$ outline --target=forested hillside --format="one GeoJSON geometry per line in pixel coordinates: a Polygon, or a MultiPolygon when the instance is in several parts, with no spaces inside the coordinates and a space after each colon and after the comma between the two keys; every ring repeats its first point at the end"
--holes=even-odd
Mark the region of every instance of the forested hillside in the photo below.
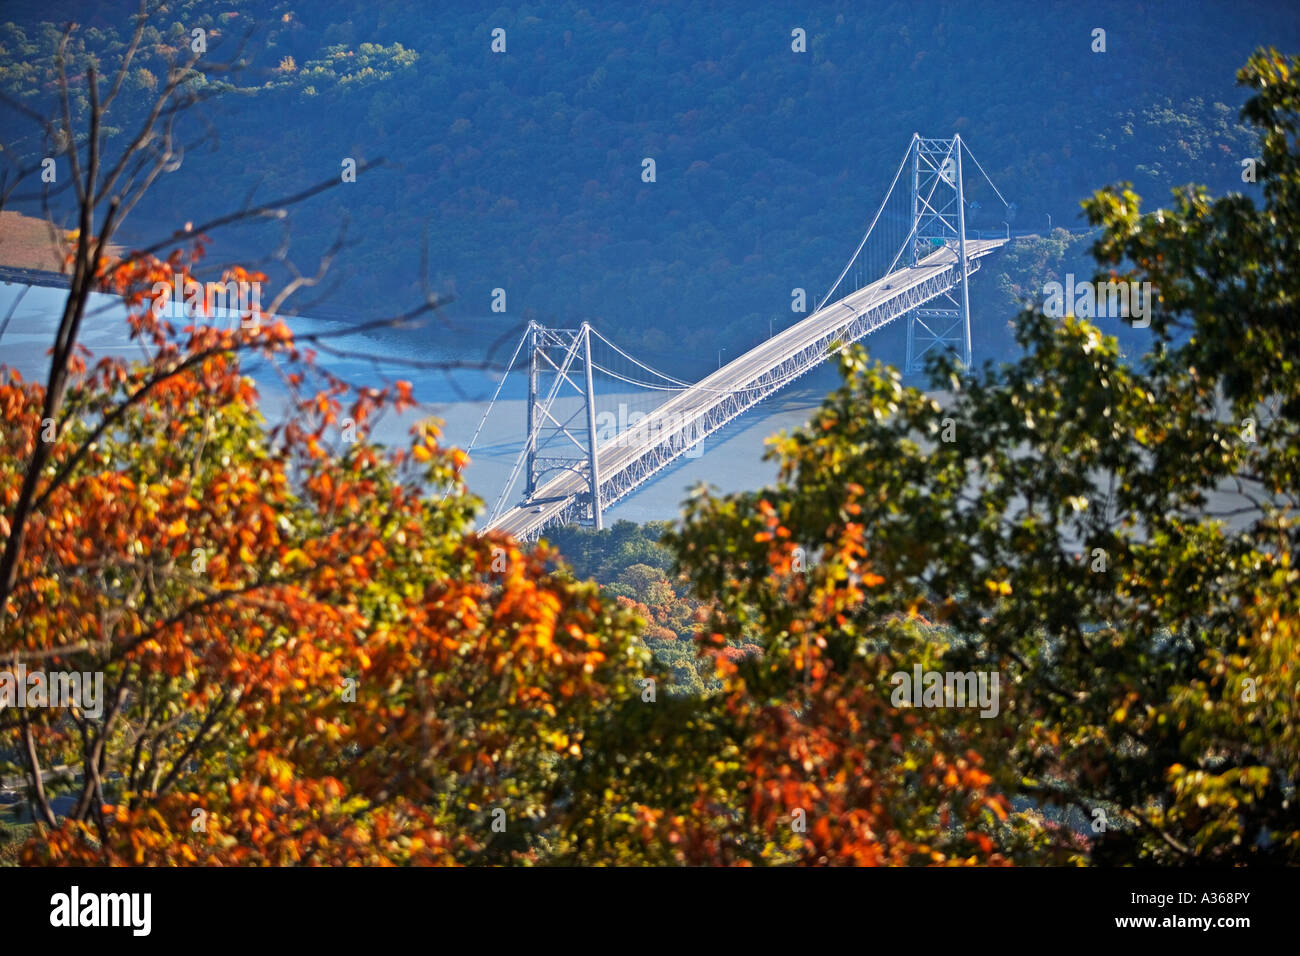
{"type": "MultiPolygon", "coordinates": [[[[751,344],[767,334],[770,316],[788,319],[792,287],[825,292],[860,236],[913,133],[965,136],[990,176],[1016,207],[1008,223],[1013,230],[1082,225],[1078,203],[1096,185],[1128,178],[1140,194],[1163,202],[1171,186],[1195,180],[1218,190],[1242,187],[1240,162],[1257,151],[1235,116],[1245,94],[1229,84],[1233,71],[1261,41],[1293,48],[1300,22],[1286,4],[1045,3],[852,3],[745,5],[562,2],[505,8],[458,3],[433,13],[418,3],[203,2],[173,3],[168,31],[150,26],[152,42],[205,29],[214,61],[240,53],[243,69],[195,77],[196,84],[237,89],[206,106],[206,142],[185,153],[186,176],[163,176],[130,221],[126,239],[142,239],[213,212],[213,196],[273,199],[338,173],[344,158],[389,162],[294,212],[292,257],[307,272],[344,227],[348,244],[331,272],[329,311],[364,319],[420,297],[421,248],[427,246],[431,286],[458,298],[449,315],[465,330],[501,328],[529,317],[565,324],[589,319],[638,354],[686,375],[711,366],[716,347],[751,344]],[[505,315],[489,311],[494,288],[507,290],[505,315]],[[807,53],[792,51],[795,28],[807,31],[807,53]],[[645,157],[656,162],[656,182],[641,181],[645,157]],[[494,28],[504,29],[505,53],[491,51],[494,28]],[[1106,52],[1093,52],[1095,28],[1106,30],[1106,52]]],[[[135,4],[126,0],[52,7],[26,1],[8,3],[0,37],[0,86],[23,103],[49,91],[57,28],[70,16],[83,24],[68,60],[121,50],[135,4]]],[[[978,358],[1009,353],[1013,289],[1043,279],[1023,268],[1044,262],[1040,246],[995,263],[973,283],[978,358]]],[[[147,42],[122,96],[142,99],[165,71],[147,42]]],[[[269,253],[282,238],[278,227],[232,232],[226,253],[256,242],[269,253]]],[[[971,210],[971,228],[1003,231],[1002,207],[985,201],[971,210]]],[[[868,343],[882,357],[897,362],[901,330],[892,328],[868,343]]],[[[469,330],[462,339],[420,342],[421,348],[473,345],[469,330]]],[[[42,147],[33,137],[20,144],[35,158],[42,147]]]]}

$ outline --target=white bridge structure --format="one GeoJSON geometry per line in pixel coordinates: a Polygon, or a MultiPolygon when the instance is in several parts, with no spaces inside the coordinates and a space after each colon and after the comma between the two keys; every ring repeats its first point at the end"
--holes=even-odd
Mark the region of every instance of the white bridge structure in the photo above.
{"type": "Polygon", "coordinates": [[[677,380],[632,358],[585,322],[578,329],[550,329],[531,322],[514,353],[506,374],[527,345],[529,382],[525,444],[485,526],[525,540],[537,538],[546,526],[579,522],[601,527],[603,511],[683,456],[698,457],[702,440],[826,360],[830,355],[904,315],[908,317],[906,370],[918,370],[933,350],[953,350],[966,368],[971,365],[968,277],[980,268],[980,260],[1008,242],[1008,238],[969,238],[966,225],[963,153],[983,172],[961,138],[927,139],[914,134],[890,189],[849,262],[812,313],[693,384],[677,380]],[[601,439],[597,426],[594,375],[605,374],[637,386],[671,392],[663,402],[617,434],[601,439]],[[607,348],[635,367],[635,378],[617,373],[597,359],[607,348]],[[504,505],[522,474],[525,479],[522,499],[510,508],[504,505]]]}

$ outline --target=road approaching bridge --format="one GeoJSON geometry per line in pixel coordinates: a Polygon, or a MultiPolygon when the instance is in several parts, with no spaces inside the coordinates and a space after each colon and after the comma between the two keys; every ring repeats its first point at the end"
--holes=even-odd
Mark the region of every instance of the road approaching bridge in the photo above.
{"type": "MultiPolygon", "coordinates": [[[[825,361],[835,346],[842,347],[963,284],[957,242],[949,241],[911,266],[905,266],[817,310],[806,318],[740,356],[701,381],[677,393],[629,429],[599,444],[595,452],[601,510],[630,493],[697,443],[767,397],[825,361]]],[[[545,526],[581,520],[591,512],[589,476],[568,469],[536,488],[525,501],[500,514],[486,526],[526,540],[537,537],[545,526]]],[[[978,270],[979,260],[1007,242],[1001,239],[965,240],[966,276],[978,270]]]]}

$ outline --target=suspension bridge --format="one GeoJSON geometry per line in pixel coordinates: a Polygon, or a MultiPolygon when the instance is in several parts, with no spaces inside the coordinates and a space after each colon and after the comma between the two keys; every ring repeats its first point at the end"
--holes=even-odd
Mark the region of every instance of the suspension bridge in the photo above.
{"type": "MultiPolygon", "coordinates": [[[[809,315],[724,365],[695,384],[682,381],[632,357],[584,321],[577,329],[555,329],[530,322],[506,369],[528,369],[525,442],[485,525],[526,540],[536,538],[546,526],[578,522],[603,527],[603,512],[681,457],[699,457],[704,439],[849,344],[899,318],[908,317],[906,371],[919,370],[933,350],[952,350],[967,368],[971,365],[968,277],[980,268],[980,260],[1008,242],[1008,237],[971,238],[966,227],[967,199],[962,159],[969,158],[1004,209],[1008,206],[960,136],[934,140],[914,134],[889,188],[851,259],[809,315]],[[646,413],[597,411],[596,377],[660,397],[646,413]],[[506,505],[523,478],[522,498],[515,505],[506,505]]],[[[500,397],[504,375],[483,420],[500,397]]]]}

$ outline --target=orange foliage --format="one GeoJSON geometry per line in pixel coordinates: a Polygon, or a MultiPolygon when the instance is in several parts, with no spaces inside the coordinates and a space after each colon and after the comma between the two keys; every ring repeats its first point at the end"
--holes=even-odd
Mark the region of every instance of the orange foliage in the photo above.
{"type": "MultiPolygon", "coordinates": [[[[546,550],[525,554],[511,540],[467,531],[474,505],[458,482],[464,454],[440,447],[433,425],[416,426],[408,450],[386,450],[367,442],[367,427],[379,410],[412,406],[411,385],[356,389],[317,367],[284,322],[265,319],[225,329],[197,321],[179,330],[153,311],[147,290],[190,267],[178,254],[118,263],[101,278],[129,304],[129,333],[151,352],[143,365],[110,357],[76,370],[33,515],[24,528],[18,582],[3,609],[3,650],[38,655],[43,667],[103,672],[109,697],[98,719],[61,707],[32,713],[29,729],[0,724],[6,748],[28,731],[43,765],[69,761],[79,770],[77,810],[24,848],[26,863],[225,864],[449,863],[473,859],[506,860],[532,850],[494,843],[490,814],[500,807],[517,821],[543,818],[544,775],[524,778],[549,759],[577,760],[585,716],[628,689],[609,660],[632,629],[630,616],[607,609],[593,587],[551,577],[546,550]],[[259,423],[256,386],[241,371],[240,356],[253,352],[279,363],[292,396],[288,417],[268,430],[259,423]],[[353,420],[358,441],[335,448],[339,420],[353,420]],[[443,504],[425,489],[450,484],[455,493],[443,504]],[[454,790],[456,805],[441,809],[440,798],[454,790]]],[[[40,428],[44,390],[10,371],[1,384],[0,507],[12,507],[40,428]]],[[[234,269],[231,278],[262,279],[234,269]]]]}

